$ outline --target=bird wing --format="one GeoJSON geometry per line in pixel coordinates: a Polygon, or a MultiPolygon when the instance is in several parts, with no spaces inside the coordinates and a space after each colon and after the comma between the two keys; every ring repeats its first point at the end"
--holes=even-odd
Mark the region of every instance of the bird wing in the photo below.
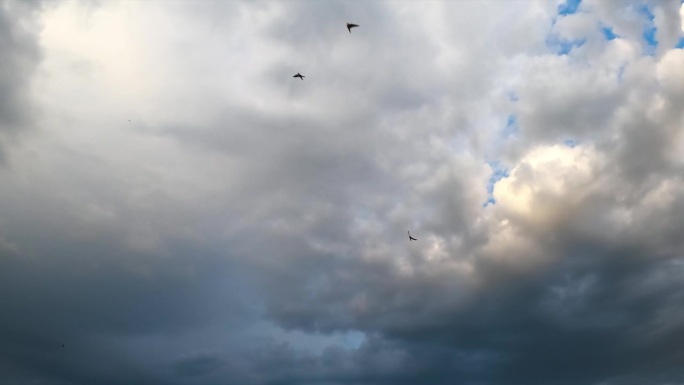
{"type": "Polygon", "coordinates": [[[350,32],[351,32],[351,28],[358,27],[358,25],[350,23],[347,23],[347,27],[349,31],[350,32]]]}

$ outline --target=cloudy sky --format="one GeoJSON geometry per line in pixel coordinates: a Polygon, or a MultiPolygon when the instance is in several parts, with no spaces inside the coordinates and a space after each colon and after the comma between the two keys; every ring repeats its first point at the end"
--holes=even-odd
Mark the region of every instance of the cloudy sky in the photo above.
{"type": "Polygon", "coordinates": [[[0,384],[146,384],[179,385],[572,384],[620,385],[684,384],[684,10],[680,0],[642,1],[557,0],[416,2],[204,1],[1,1],[0,10],[0,384]],[[349,34],[347,21],[361,25],[349,34]]]}

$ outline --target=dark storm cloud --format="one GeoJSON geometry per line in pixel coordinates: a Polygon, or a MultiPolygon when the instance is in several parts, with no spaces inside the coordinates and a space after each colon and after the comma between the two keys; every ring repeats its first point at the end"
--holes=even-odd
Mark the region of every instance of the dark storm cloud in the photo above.
{"type": "Polygon", "coordinates": [[[206,375],[218,369],[222,364],[221,360],[215,355],[208,353],[197,353],[189,357],[180,360],[175,364],[177,373],[183,377],[194,377],[206,375]]]}
{"type": "Polygon", "coordinates": [[[148,256],[132,253],[115,245],[109,245],[109,251],[104,250],[106,242],[101,242],[93,249],[72,246],[71,250],[54,245],[49,257],[2,254],[2,293],[0,300],[5,310],[2,320],[2,362],[5,367],[32,368],[41,375],[80,382],[103,376],[110,377],[113,384],[120,375],[140,382],[146,375],[126,349],[104,344],[101,340],[112,340],[159,334],[172,338],[187,329],[215,324],[219,318],[223,327],[234,328],[244,324],[244,316],[250,311],[244,302],[236,297],[246,295],[234,270],[201,250],[176,251],[177,257],[167,256],[164,264],[145,262],[148,256]],[[216,279],[225,283],[217,286],[216,279]]]}

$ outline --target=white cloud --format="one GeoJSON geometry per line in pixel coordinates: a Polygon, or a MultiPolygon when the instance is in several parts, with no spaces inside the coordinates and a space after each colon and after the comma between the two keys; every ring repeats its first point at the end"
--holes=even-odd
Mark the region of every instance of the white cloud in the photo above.
{"type": "Polygon", "coordinates": [[[585,195],[591,192],[592,182],[597,179],[596,169],[600,167],[600,156],[590,149],[582,146],[571,148],[558,145],[541,147],[534,149],[523,157],[511,172],[510,177],[503,179],[496,184],[494,190],[494,197],[500,210],[510,211],[510,215],[521,216],[530,221],[539,223],[544,226],[552,225],[555,220],[563,219],[561,210],[572,209],[573,204],[581,203],[585,195]],[[562,216],[557,217],[553,212],[562,216]]]}

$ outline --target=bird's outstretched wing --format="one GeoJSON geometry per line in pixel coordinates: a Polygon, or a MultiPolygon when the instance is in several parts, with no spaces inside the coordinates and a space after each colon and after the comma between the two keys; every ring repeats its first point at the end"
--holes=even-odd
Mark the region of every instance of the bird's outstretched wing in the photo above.
{"type": "Polygon", "coordinates": [[[351,33],[351,28],[359,27],[359,25],[350,23],[347,23],[347,27],[349,32],[351,33]]]}

